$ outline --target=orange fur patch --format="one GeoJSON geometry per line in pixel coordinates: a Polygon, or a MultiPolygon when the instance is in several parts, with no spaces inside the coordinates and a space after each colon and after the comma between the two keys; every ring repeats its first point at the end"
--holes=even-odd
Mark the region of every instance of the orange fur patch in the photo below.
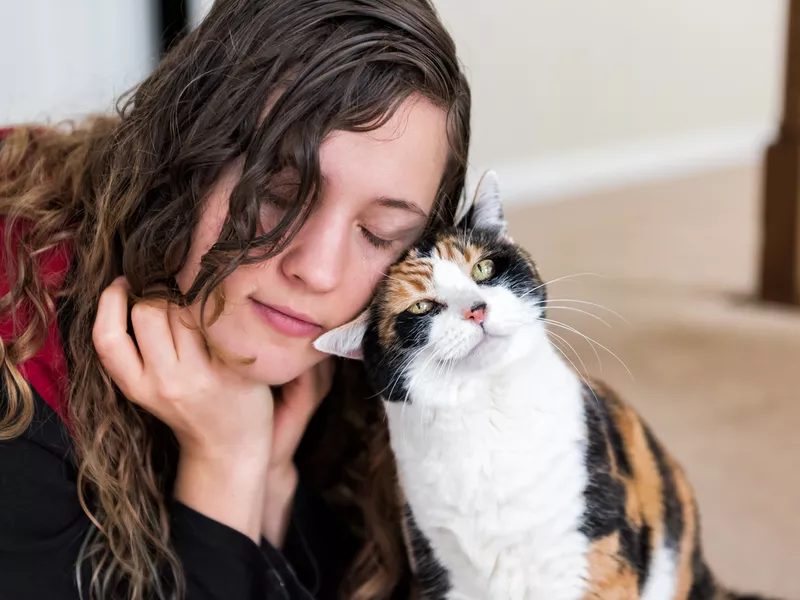
{"type": "Polygon", "coordinates": [[[671,457],[667,457],[676,483],[677,494],[683,508],[684,531],[679,547],[679,556],[677,570],[677,591],[676,598],[683,599],[688,597],[694,582],[694,576],[692,560],[696,537],[698,524],[693,492],[686,476],[682,469],[671,457]]]}
{"type": "Polygon", "coordinates": [[[638,584],[637,575],[632,565],[620,558],[620,548],[619,533],[614,533],[593,543],[588,551],[588,580],[589,586],[584,595],[584,600],[636,600],[638,596],[638,584]]]}
{"type": "MultiPolygon", "coordinates": [[[[652,549],[663,545],[665,536],[663,493],[663,482],[656,459],[646,438],[645,425],[639,414],[603,385],[592,382],[592,386],[609,408],[610,414],[620,434],[632,472],[630,476],[623,475],[614,459],[614,454],[609,447],[613,473],[626,487],[626,513],[628,521],[638,528],[644,525],[650,526],[652,549]]],[[[697,514],[694,502],[694,495],[685,473],[674,459],[662,448],[668,466],[675,481],[678,499],[682,508],[683,524],[683,536],[680,540],[677,573],[676,600],[686,600],[693,584],[692,554],[694,550],[697,527],[697,514]]],[[[589,552],[591,593],[585,598],[636,598],[639,592],[626,590],[620,595],[607,583],[616,581],[617,568],[612,563],[617,561],[623,564],[628,564],[621,556],[618,540],[610,541],[616,534],[596,543],[589,552]],[[603,558],[603,553],[611,554],[613,558],[603,558]]]]}
{"type": "Polygon", "coordinates": [[[379,311],[382,317],[378,327],[380,342],[388,347],[395,338],[394,324],[395,317],[406,310],[413,304],[421,300],[437,300],[433,280],[433,261],[438,258],[458,265],[469,277],[474,266],[483,257],[485,250],[471,243],[465,244],[455,236],[444,236],[436,244],[432,258],[420,258],[417,250],[412,250],[404,261],[392,267],[389,271],[385,290],[379,299],[379,311]]]}

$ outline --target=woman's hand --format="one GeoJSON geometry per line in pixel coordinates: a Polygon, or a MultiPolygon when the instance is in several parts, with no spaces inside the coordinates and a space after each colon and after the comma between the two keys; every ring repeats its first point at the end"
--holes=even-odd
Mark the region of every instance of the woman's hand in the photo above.
{"type": "Polygon", "coordinates": [[[283,542],[290,519],[292,502],[298,479],[293,459],[296,451],[311,418],[331,388],[335,367],[335,360],[327,357],[325,360],[282,387],[280,400],[275,404],[273,441],[267,478],[267,488],[262,525],[262,534],[273,546],[280,547],[283,542]]]}
{"type": "Polygon", "coordinates": [[[176,435],[181,451],[175,488],[175,497],[189,506],[258,540],[261,534],[262,514],[266,493],[266,477],[271,461],[273,422],[273,398],[268,386],[240,377],[219,359],[210,355],[202,335],[196,330],[190,312],[162,302],[139,302],[132,308],[131,318],[138,348],[127,331],[128,287],[123,277],[119,278],[102,293],[93,332],[93,340],[101,362],[124,395],[168,425],[176,435]]]}

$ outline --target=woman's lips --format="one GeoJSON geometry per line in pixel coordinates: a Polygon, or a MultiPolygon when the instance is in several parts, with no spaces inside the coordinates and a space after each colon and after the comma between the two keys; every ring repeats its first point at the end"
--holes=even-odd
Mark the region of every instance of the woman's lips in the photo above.
{"type": "Polygon", "coordinates": [[[322,330],[321,326],[308,320],[305,316],[294,312],[287,308],[281,307],[272,307],[253,300],[253,304],[256,311],[272,328],[287,336],[300,338],[316,336],[320,334],[322,330]]]}

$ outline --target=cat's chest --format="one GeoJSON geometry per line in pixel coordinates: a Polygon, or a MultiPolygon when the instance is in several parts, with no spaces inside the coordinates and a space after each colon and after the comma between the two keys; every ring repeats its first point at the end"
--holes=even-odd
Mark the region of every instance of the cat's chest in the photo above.
{"type": "Polygon", "coordinates": [[[476,515],[486,516],[497,515],[499,522],[519,524],[518,519],[508,520],[509,513],[521,512],[523,518],[552,497],[552,488],[561,487],[571,496],[580,496],[585,478],[585,424],[579,390],[568,387],[559,402],[544,405],[533,402],[489,402],[481,409],[433,412],[412,406],[387,405],[392,447],[396,457],[402,483],[414,510],[429,510],[431,522],[447,519],[474,519],[476,515]]]}
{"type": "Polygon", "coordinates": [[[464,412],[453,418],[440,418],[403,406],[387,406],[392,446],[395,453],[401,482],[416,523],[451,576],[454,588],[465,597],[578,598],[585,584],[587,539],[579,530],[586,508],[584,493],[588,479],[585,456],[586,429],[579,389],[568,388],[550,408],[534,402],[508,410],[503,404],[472,413],[464,412]],[[528,591],[512,593],[503,586],[520,577],[528,591]]]}

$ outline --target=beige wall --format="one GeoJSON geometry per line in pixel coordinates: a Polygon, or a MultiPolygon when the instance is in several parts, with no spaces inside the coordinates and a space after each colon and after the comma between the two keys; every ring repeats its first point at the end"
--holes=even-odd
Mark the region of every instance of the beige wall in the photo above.
{"type": "Polygon", "coordinates": [[[474,88],[474,132],[473,165],[492,166],[651,143],[655,141],[769,127],[778,116],[786,0],[433,0],[454,35],[474,88]]]}
{"type": "MultiPolygon", "coordinates": [[[[506,186],[520,198],[565,194],[579,182],[589,189],[604,181],[618,182],[636,174],[648,176],[695,165],[731,147],[736,155],[764,144],[762,132],[775,125],[779,106],[786,0],[433,0],[455,37],[473,85],[474,104],[472,161],[476,168],[497,167],[506,186]]],[[[0,23],[36,23],[37,27],[11,27],[0,40],[0,68],[6,85],[0,86],[0,123],[47,118],[56,119],[109,108],[114,98],[150,71],[155,53],[148,2],[81,0],[65,4],[36,0],[22,3],[1,3],[0,23]]],[[[191,0],[193,16],[198,19],[212,0],[191,0]]]]}
{"type": "Polygon", "coordinates": [[[0,72],[2,79],[0,86],[0,125],[32,121],[58,121],[68,118],[78,118],[87,113],[110,110],[116,98],[147,75],[155,64],[157,56],[156,41],[153,35],[151,2],[139,0],[71,0],[67,1],[31,0],[20,2],[0,0],[0,72]]]}

